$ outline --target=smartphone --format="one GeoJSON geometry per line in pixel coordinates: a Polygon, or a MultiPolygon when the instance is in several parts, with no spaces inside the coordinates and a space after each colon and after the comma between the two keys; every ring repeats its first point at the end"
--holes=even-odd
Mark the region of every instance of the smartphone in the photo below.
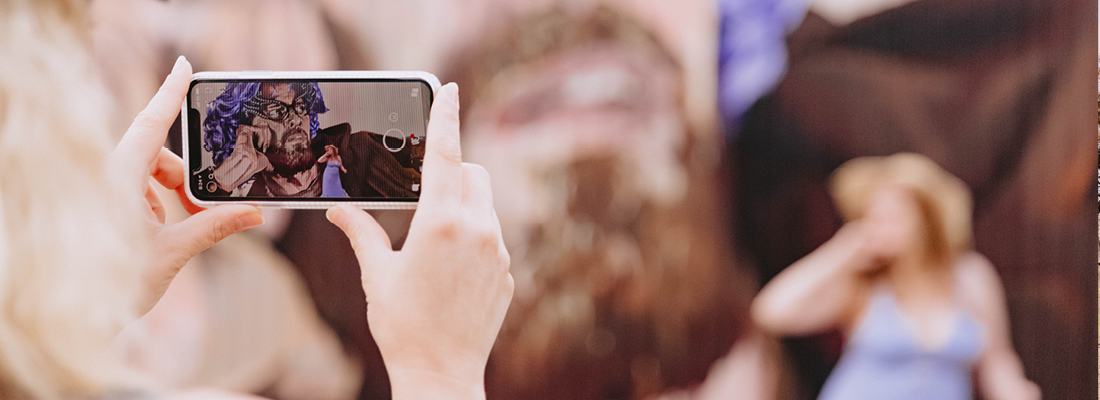
{"type": "Polygon", "coordinates": [[[238,72],[202,72],[194,74],[181,112],[183,129],[182,154],[188,173],[187,194],[192,202],[203,207],[234,203],[283,208],[327,208],[337,204],[350,204],[366,209],[415,209],[419,196],[428,120],[434,93],[441,84],[431,73],[414,71],[340,71],[306,72],[242,71],[238,72]]]}

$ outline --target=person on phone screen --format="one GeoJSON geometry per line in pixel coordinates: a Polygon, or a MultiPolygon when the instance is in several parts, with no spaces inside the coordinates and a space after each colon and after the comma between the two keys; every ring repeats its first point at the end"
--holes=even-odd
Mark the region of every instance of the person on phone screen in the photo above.
{"type": "MultiPolygon", "coordinates": [[[[420,172],[404,165],[379,141],[370,139],[371,133],[364,131],[352,133],[348,122],[321,129],[317,116],[328,111],[321,89],[316,82],[230,82],[216,98],[207,104],[206,117],[202,123],[204,149],[213,155],[213,175],[222,195],[257,197],[335,197],[341,190],[354,197],[416,198],[418,193],[403,182],[419,181],[420,172]],[[324,169],[318,166],[317,158],[334,151],[342,156],[340,172],[332,171],[326,179],[324,169]],[[325,183],[338,186],[325,189],[325,183]]],[[[409,145],[409,152],[418,150],[409,145]]]]}
{"type": "Polygon", "coordinates": [[[347,169],[344,167],[336,146],[331,144],[324,146],[325,152],[317,161],[318,164],[324,164],[323,180],[321,197],[331,198],[334,197],[348,197],[347,193],[343,188],[340,182],[340,172],[347,173],[347,169]]]}

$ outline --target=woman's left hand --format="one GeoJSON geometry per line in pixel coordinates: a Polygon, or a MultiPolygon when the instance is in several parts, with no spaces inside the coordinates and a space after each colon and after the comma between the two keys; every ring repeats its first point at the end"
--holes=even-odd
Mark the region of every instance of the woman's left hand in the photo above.
{"type": "Polygon", "coordinates": [[[257,207],[246,205],[224,205],[206,209],[195,205],[188,199],[185,191],[186,173],[182,160],[163,146],[169,129],[180,112],[189,84],[192,68],[182,55],[158,92],[146,107],[136,118],[109,158],[109,169],[119,175],[124,189],[144,194],[148,207],[145,211],[151,244],[149,260],[142,280],[145,286],[137,310],[142,314],[148,312],[159,300],[177,273],[189,260],[225,237],[263,223],[262,214],[257,207]],[[193,215],[180,222],[168,225],[164,205],[154,186],[154,180],[167,189],[175,191],[184,208],[193,215]]]}

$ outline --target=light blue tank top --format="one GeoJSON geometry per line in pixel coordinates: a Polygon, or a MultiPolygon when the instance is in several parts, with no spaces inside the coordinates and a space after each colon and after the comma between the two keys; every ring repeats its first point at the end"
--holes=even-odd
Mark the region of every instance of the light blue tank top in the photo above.
{"type": "Polygon", "coordinates": [[[913,331],[906,327],[892,291],[883,287],[876,291],[869,303],[867,313],[848,340],[841,358],[827,380],[819,396],[818,400],[972,400],[971,371],[984,346],[985,328],[969,313],[957,308],[949,339],[940,347],[931,351],[920,348],[913,331]]]}

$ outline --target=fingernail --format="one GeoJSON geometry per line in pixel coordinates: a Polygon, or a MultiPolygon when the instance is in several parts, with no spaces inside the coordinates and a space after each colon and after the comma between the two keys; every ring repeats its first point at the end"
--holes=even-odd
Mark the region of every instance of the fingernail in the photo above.
{"type": "Polygon", "coordinates": [[[264,219],[262,213],[258,212],[254,212],[241,215],[237,218],[238,231],[242,231],[259,225],[263,223],[264,219]]]}
{"type": "Polygon", "coordinates": [[[446,100],[451,102],[457,105],[459,101],[458,94],[458,87],[456,83],[452,82],[445,85],[441,88],[442,95],[446,100]]]}
{"type": "Polygon", "coordinates": [[[181,71],[185,62],[186,62],[186,58],[182,55],[180,55],[177,59],[172,70],[173,74],[177,73],[181,71]]]}

